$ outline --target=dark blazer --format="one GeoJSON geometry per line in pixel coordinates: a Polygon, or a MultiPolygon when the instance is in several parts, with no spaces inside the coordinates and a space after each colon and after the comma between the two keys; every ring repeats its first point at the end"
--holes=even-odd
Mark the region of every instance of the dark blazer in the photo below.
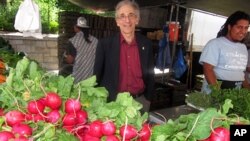
{"type": "MultiPolygon", "coordinates": [[[[97,47],[96,54],[96,56],[94,68],[94,75],[96,75],[97,79],[98,86],[102,86],[104,87],[108,90],[109,94],[108,101],[112,101],[116,99],[116,95],[118,94],[119,70],[120,60],[120,34],[116,34],[115,36],[99,40],[97,47]]],[[[153,53],[152,42],[144,36],[140,35],[141,34],[136,34],[136,39],[139,50],[141,65],[145,87],[144,96],[149,100],[151,100],[153,94],[154,84],[154,62],[153,53]]]]}

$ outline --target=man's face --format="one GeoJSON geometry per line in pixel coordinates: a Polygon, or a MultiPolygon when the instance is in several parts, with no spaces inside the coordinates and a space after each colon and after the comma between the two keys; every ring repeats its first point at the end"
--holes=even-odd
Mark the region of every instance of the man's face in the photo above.
{"type": "Polygon", "coordinates": [[[248,31],[249,25],[249,21],[243,19],[241,20],[240,20],[234,25],[233,26],[229,25],[228,28],[228,32],[227,37],[233,41],[238,42],[243,40],[246,35],[248,31]]]}
{"type": "Polygon", "coordinates": [[[125,5],[121,7],[117,12],[116,22],[118,27],[119,27],[121,32],[123,33],[121,34],[134,34],[136,25],[138,24],[139,20],[138,15],[136,15],[136,11],[129,5],[125,5]]]}

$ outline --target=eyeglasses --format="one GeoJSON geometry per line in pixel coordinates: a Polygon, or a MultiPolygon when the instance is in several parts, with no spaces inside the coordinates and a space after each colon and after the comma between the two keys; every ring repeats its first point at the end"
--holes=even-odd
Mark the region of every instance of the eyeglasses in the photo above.
{"type": "Polygon", "coordinates": [[[124,14],[120,14],[122,15],[117,16],[117,19],[125,21],[128,17],[129,20],[135,19],[137,16],[137,15],[133,13],[129,13],[127,16],[124,14]]]}

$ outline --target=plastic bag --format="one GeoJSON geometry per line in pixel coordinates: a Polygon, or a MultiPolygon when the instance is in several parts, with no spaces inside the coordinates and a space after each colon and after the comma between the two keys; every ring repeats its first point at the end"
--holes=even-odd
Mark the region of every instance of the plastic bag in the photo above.
{"type": "Polygon", "coordinates": [[[40,16],[39,9],[38,5],[31,0],[24,0],[20,6],[19,7],[17,14],[16,13],[14,28],[19,31],[22,32],[24,36],[33,36],[37,38],[42,38],[41,31],[41,21],[40,16]]]}
{"type": "Polygon", "coordinates": [[[184,59],[183,53],[181,48],[180,48],[177,55],[177,60],[175,62],[173,66],[174,74],[175,78],[179,78],[184,74],[187,69],[187,66],[184,59]]]}
{"type": "Polygon", "coordinates": [[[159,48],[157,56],[156,64],[156,68],[160,69],[161,70],[165,70],[163,69],[167,68],[171,66],[171,57],[170,53],[169,42],[166,34],[168,34],[168,27],[166,26],[164,26],[163,31],[164,31],[164,35],[162,39],[159,42],[159,48]]]}

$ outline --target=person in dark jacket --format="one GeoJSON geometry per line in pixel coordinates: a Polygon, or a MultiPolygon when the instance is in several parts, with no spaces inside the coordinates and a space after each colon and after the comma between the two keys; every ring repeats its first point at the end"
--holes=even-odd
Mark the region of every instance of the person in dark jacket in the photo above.
{"type": "Polygon", "coordinates": [[[138,4],[133,1],[127,0],[123,0],[118,3],[116,7],[115,16],[116,23],[120,30],[120,32],[113,36],[103,39],[98,42],[96,53],[96,57],[94,67],[94,73],[97,78],[97,82],[100,86],[104,86],[108,90],[109,94],[108,101],[115,100],[118,93],[123,92],[129,92],[138,102],[142,103],[143,107],[143,111],[149,111],[151,98],[152,98],[154,86],[154,64],[152,43],[146,37],[135,32],[135,26],[139,23],[140,15],[139,8],[138,4]]]}

